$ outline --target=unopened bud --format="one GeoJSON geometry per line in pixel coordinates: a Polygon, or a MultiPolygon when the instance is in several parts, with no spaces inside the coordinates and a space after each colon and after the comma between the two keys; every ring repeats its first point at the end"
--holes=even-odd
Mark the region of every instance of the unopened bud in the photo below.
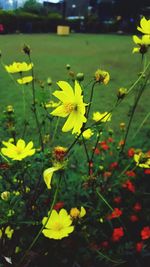
{"type": "Polygon", "coordinates": [[[10,196],[10,192],[9,191],[5,191],[1,193],[1,198],[2,200],[7,201],[8,200],[10,196]]]}
{"type": "Polygon", "coordinates": [[[76,78],[78,81],[83,81],[84,79],[84,74],[82,73],[77,73],[76,78]]]}

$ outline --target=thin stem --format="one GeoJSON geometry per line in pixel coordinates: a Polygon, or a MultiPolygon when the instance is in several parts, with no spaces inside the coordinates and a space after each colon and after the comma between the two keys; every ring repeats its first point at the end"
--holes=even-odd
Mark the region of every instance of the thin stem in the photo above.
{"type": "Polygon", "coordinates": [[[150,66],[150,62],[149,62],[139,77],[128,90],[127,95],[128,95],[132,90],[138,83],[141,79],[142,77],[143,79],[143,76],[149,67],[150,66]]]}
{"type": "Polygon", "coordinates": [[[57,117],[57,118],[54,130],[51,142],[52,144],[54,140],[57,132],[58,126],[60,121],[60,117],[57,117]]]}
{"type": "Polygon", "coordinates": [[[83,136],[82,134],[82,139],[85,152],[87,158],[88,168],[88,173],[90,176],[90,159],[87,148],[84,137],[83,136]]]}
{"type": "Polygon", "coordinates": [[[93,96],[94,92],[94,88],[97,83],[97,81],[95,81],[92,86],[90,98],[89,103],[86,114],[86,118],[88,119],[89,114],[91,107],[93,96]]]}
{"type": "MultiPolygon", "coordinates": [[[[37,113],[36,105],[35,90],[34,76],[34,72],[33,67],[32,67],[31,71],[33,79],[32,82],[32,91],[33,101],[32,105],[33,105],[32,109],[35,117],[37,127],[39,135],[39,136],[41,147],[42,152],[44,149],[44,145],[42,136],[41,129],[37,113]]],[[[32,64],[32,61],[30,55],[29,56],[30,64],[32,64]]]]}
{"type": "Polygon", "coordinates": [[[38,233],[35,237],[34,239],[28,248],[25,252],[25,253],[21,259],[19,263],[16,267],[22,266],[20,264],[22,263],[32,248],[35,244],[42,232],[42,231],[46,225],[50,217],[54,206],[56,202],[57,197],[60,183],[61,179],[60,178],[55,191],[53,200],[51,206],[50,211],[49,211],[47,219],[43,225],[40,229],[38,233]]]}
{"type": "Polygon", "coordinates": [[[97,194],[103,201],[108,207],[111,211],[115,211],[114,210],[107,201],[98,190],[97,188],[96,191],[97,194]]]}
{"type": "Polygon", "coordinates": [[[140,99],[143,93],[145,88],[150,75],[150,73],[149,73],[146,80],[140,89],[136,100],[133,107],[131,115],[129,121],[126,132],[124,140],[124,143],[120,152],[120,154],[122,154],[124,150],[127,140],[130,128],[135,112],[140,99]]]}
{"type": "Polygon", "coordinates": [[[135,133],[132,138],[132,141],[140,131],[144,124],[150,116],[150,111],[145,117],[144,119],[135,133]]]}
{"type": "Polygon", "coordinates": [[[115,260],[104,254],[98,250],[96,250],[97,255],[98,254],[103,258],[113,263],[118,264],[122,264],[126,262],[126,261],[119,260],[115,260]]]}
{"type": "Polygon", "coordinates": [[[0,152],[1,157],[6,161],[9,163],[11,162],[0,152]]]}

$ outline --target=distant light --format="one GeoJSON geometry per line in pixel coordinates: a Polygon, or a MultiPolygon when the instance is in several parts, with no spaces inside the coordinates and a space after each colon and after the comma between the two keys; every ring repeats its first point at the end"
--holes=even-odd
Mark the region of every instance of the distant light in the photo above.
{"type": "Polygon", "coordinates": [[[134,22],[134,19],[132,18],[130,18],[130,22],[134,22]]]}
{"type": "Polygon", "coordinates": [[[72,8],[76,8],[76,5],[74,4],[73,3],[72,8]]]}

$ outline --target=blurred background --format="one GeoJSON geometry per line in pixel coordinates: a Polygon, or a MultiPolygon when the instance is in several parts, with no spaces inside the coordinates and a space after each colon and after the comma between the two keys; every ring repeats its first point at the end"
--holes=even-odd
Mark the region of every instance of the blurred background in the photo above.
{"type": "Polygon", "coordinates": [[[49,1],[39,0],[0,0],[0,24],[3,24],[3,32],[1,29],[1,33],[10,33],[21,32],[26,33],[39,32],[56,32],[57,25],[65,25],[70,26],[72,32],[103,33],[115,32],[124,33],[135,33],[137,23],[141,16],[149,17],[150,13],[150,0],[77,0],[53,0],[49,1]]]}

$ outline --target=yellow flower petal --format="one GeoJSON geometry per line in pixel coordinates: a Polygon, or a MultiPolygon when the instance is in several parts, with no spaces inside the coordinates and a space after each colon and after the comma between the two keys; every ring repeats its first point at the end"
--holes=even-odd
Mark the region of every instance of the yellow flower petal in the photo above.
{"type": "Polygon", "coordinates": [[[62,165],[57,165],[59,166],[54,166],[45,170],[43,173],[43,177],[45,182],[48,189],[51,189],[51,180],[54,172],[62,168],[62,165]]]}

